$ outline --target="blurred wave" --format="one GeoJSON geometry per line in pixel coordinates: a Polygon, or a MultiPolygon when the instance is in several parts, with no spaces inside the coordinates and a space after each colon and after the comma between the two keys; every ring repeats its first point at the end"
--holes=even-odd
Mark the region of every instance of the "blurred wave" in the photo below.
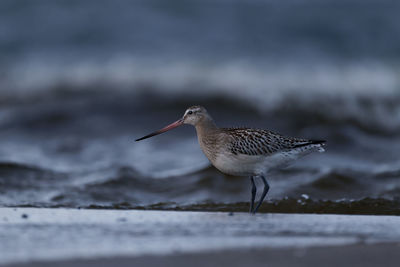
{"type": "MultiPolygon", "coordinates": [[[[245,178],[225,176],[211,167],[193,173],[160,179],[143,176],[130,167],[111,168],[107,171],[109,175],[104,176],[104,171],[99,172],[95,175],[96,179],[83,179],[85,174],[62,174],[11,163],[2,163],[0,166],[1,202],[3,206],[65,207],[76,208],[151,209],[214,210],[247,211],[250,182],[245,178]]],[[[400,187],[398,176],[400,169],[396,171],[395,177],[382,177],[382,172],[377,174],[348,172],[344,173],[331,172],[327,173],[316,172],[308,169],[295,170],[297,176],[307,176],[311,178],[294,181],[293,171],[282,171],[270,179],[272,189],[271,196],[263,210],[267,212],[294,212],[364,214],[400,214],[398,206],[400,187]]]]}

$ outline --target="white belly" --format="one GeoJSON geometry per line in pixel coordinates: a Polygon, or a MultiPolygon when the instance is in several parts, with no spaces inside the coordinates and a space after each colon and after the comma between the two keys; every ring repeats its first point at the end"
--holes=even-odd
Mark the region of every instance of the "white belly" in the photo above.
{"type": "Polygon", "coordinates": [[[316,151],[323,152],[323,148],[318,145],[314,147],[310,147],[306,149],[302,148],[292,150],[288,151],[278,152],[271,155],[251,155],[226,153],[222,153],[218,154],[216,158],[212,163],[219,170],[224,173],[237,176],[248,176],[265,175],[269,171],[273,169],[286,167],[292,162],[297,159],[312,152],[316,151]]]}

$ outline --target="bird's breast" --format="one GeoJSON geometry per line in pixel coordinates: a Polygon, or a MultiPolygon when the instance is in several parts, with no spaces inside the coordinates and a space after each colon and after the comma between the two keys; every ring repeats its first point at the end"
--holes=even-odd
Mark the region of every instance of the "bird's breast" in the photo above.
{"type": "Polygon", "coordinates": [[[202,136],[198,136],[199,145],[203,152],[206,156],[212,163],[214,162],[219,151],[219,144],[218,144],[216,139],[214,138],[209,138],[211,137],[206,138],[202,136]]]}

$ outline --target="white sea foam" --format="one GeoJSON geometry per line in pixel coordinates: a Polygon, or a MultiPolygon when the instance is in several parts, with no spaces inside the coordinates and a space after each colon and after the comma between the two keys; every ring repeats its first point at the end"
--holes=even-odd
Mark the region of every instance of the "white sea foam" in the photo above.
{"type": "Polygon", "coordinates": [[[134,90],[138,92],[151,90],[171,96],[185,94],[206,97],[212,95],[225,96],[255,102],[261,107],[272,106],[278,102],[284,101],[288,97],[294,97],[298,100],[312,100],[313,96],[354,100],[358,97],[366,97],[370,98],[400,96],[400,66],[393,65],[380,62],[338,62],[328,63],[323,61],[310,63],[304,62],[288,62],[273,64],[235,60],[212,64],[195,61],[186,61],[166,62],[137,58],[126,55],[119,55],[103,62],[99,62],[95,60],[80,60],[61,63],[62,59],[42,60],[33,58],[20,64],[16,64],[8,69],[0,82],[3,95],[26,95],[55,90],[62,87],[66,90],[79,90],[98,87],[108,90],[134,90]]]}

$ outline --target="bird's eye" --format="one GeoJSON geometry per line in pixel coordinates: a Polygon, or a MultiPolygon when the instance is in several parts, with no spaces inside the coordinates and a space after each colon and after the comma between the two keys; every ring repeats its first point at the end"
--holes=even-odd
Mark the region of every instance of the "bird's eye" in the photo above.
{"type": "Polygon", "coordinates": [[[188,113],[190,116],[193,112],[192,111],[188,111],[188,113]]]}

